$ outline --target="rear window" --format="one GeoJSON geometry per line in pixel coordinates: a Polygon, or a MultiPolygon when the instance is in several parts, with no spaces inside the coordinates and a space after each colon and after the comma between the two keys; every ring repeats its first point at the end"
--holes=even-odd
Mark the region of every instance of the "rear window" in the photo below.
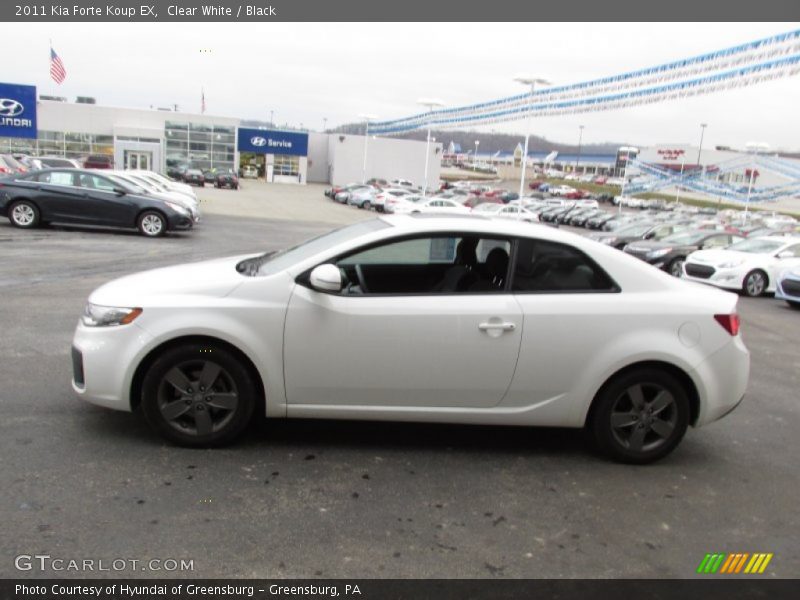
{"type": "Polygon", "coordinates": [[[583,252],[569,245],[548,241],[529,239],[521,239],[518,245],[515,270],[512,281],[512,291],[524,293],[574,293],[597,292],[619,292],[619,288],[605,271],[583,252]]]}

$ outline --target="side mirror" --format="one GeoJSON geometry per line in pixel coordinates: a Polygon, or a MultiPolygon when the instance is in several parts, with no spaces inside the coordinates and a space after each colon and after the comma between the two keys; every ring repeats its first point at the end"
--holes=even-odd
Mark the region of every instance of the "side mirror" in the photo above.
{"type": "Polygon", "coordinates": [[[655,237],[656,233],[654,232],[650,232],[646,234],[644,239],[652,239],[655,237]]]}
{"type": "Polygon", "coordinates": [[[116,195],[121,196],[125,195],[127,192],[126,190],[120,187],[115,187],[114,186],[113,191],[116,195]]]}
{"type": "Polygon", "coordinates": [[[793,252],[789,250],[785,250],[777,254],[777,258],[781,259],[790,258],[794,258],[795,256],[793,252]]]}
{"type": "Polygon", "coordinates": [[[342,281],[340,269],[332,264],[324,264],[316,267],[311,271],[309,279],[310,284],[315,290],[337,292],[342,289],[342,281]]]}

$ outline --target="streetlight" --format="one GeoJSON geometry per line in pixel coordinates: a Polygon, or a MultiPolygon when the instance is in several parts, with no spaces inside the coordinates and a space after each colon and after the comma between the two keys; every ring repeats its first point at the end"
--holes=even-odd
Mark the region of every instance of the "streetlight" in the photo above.
{"type": "MultiPolygon", "coordinates": [[[[531,119],[530,110],[530,106],[527,111],[527,121],[525,141],[522,160],[522,164],[519,193],[519,196],[522,197],[524,190],[524,185],[526,166],[528,154],[528,147],[531,124],[531,119]]],[[[528,75],[519,75],[514,77],[514,81],[530,86],[530,103],[533,104],[534,93],[536,84],[543,85],[551,85],[550,82],[544,79],[528,75]]]]}
{"type": "Polygon", "coordinates": [[[479,140],[476,140],[475,143],[474,164],[474,170],[477,170],[478,166],[478,154],[479,140]]]}
{"type": "Polygon", "coordinates": [[[708,125],[706,123],[702,123],[700,124],[701,130],[701,134],[697,158],[697,163],[696,163],[698,167],[700,166],[701,154],[704,136],[705,129],[708,125]]]}
{"type": "Polygon", "coordinates": [[[273,117],[274,113],[274,110],[270,110],[270,120],[269,125],[270,127],[274,127],[274,121],[273,117]]]}
{"type": "Polygon", "coordinates": [[[681,166],[679,179],[678,184],[676,188],[676,194],[675,203],[678,204],[680,196],[681,186],[683,178],[685,163],[685,152],[681,152],[681,166]]]}
{"type": "Polygon", "coordinates": [[[323,119],[323,132],[326,132],[327,130],[327,120],[328,120],[325,116],[323,119]]]}
{"type": "Polygon", "coordinates": [[[367,150],[368,146],[369,130],[369,124],[370,120],[374,120],[377,118],[375,115],[367,114],[360,114],[359,117],[361,119],[365,122],[365,131],[364,152],[363,156],[362,177],[362,183],[366,183],[367,150]]]}
{"type": "Polygon", "coordinates": [[[577,175],[577,172],[580,160],[581,152],[582,135],[584,127],[583,125],[579,125],[579,136],[577,156],[575,166],[575,172],[577,175]]]}
{"type": "Polygon", "coordinates": [[[444,106],[444,102],[438,99],[432,98],[419,98],[417,103],[428,108],[427,128],[426,147],[424,173],[424,178],[423,197],[427,195],[428,183],[428,174],[430,158],[431,126],[430,117],[435,107],[440,107],[444,106]]]}

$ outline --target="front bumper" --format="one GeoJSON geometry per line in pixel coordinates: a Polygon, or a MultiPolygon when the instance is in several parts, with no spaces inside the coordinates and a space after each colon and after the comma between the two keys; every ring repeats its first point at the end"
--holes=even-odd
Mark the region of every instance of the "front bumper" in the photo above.
{"type": "Polygon", "coordinates": [[[707,278],[699,277],[690,275],[687,271],[687,267],[691,267],[691,263],[684,263],[684,278],[689,281],[708,284],[720,288],[737,291],[742,289],[745,274],[738,269],[717,269],[707,278]]]}
{"type": "Polygon", "coordinates": [[[130,390],[135,368],[146,353],[146,349],[153,337],[134,323],[127,325],[108,327],[87,327],[79,322],[74,334],[72,351],[73,367],[72,387],[78,395],[88,402],[113,409],[127,411],[131,411],[130,390]]]}
{"type": "Polygon", "coordinates": [[[776,285],[775,298],[792,302],[800,303],[800,280],[789,278],[779,279],[776,285]]]}

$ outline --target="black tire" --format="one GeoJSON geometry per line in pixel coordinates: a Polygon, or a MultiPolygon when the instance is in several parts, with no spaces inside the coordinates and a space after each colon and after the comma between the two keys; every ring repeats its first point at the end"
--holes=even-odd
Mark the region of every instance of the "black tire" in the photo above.
{"type": "Polygon", "coordinates": [[[598,447],[603,453],[617,461],[633,464],[646,464],[662,458],[674,450],[685,434],[690,418],[690,405],[686,391],[678,380],[668,372],[655,368],[642,368],[626,372],[613,379],[600,391],[593,404],[588,427],[598,447]]]}
{"type": "Polygon", "coordinates": [[[797,310],[800,310],[800,302],[788,300],[786,301],[790,308],[797,310]]]}
{"type": "Polygon", "coordinates": [[[193,343],[167,350],[149,367],[142,384],[141,406],[147,420],[154,430],[173,443],[189,447],[216,447],[231,443],[242,434],[250,422],[257,402],[256,387],[247,369],[233,353],[220,346],[193,343]]]}
{"type": "Polygon", "coordinates": [[[40,222],[40,212],[38,208],[33,202],[26,200],[18,200],[11,203],[8,209],[8,217],[12,225],[19,228],[26,229],[31,229],[38,226],[40,222]]]}
{"type": "Polygon", "coordinates": [[[682,266],[685,261],[684,257],[677,257],[670,262],[667,267],[667,272],[674,277],[681,278],[683,275],[683,271],[682,266]]]}
{"type": "Polygon", "coordinates": [[[167,229],[167,221],[163,214],[154,210],[147,210],[140,214],[137,220],[137,228],[142,235],[153,238],[164,235],[167,229]]]}
{"type": "Polygon", "coordinates": [[[366,201],[360,206],[365,210],[370,210],[372,205],[370,201],[366,201]]]}
{"type": "Polygon", "coordinates": [[[755,269],[747,274],[743,280],[742,293],[749,297],[757,297],[763,295],[768,285],[768,277],[766,273],[759,269],[755,269]]]}

